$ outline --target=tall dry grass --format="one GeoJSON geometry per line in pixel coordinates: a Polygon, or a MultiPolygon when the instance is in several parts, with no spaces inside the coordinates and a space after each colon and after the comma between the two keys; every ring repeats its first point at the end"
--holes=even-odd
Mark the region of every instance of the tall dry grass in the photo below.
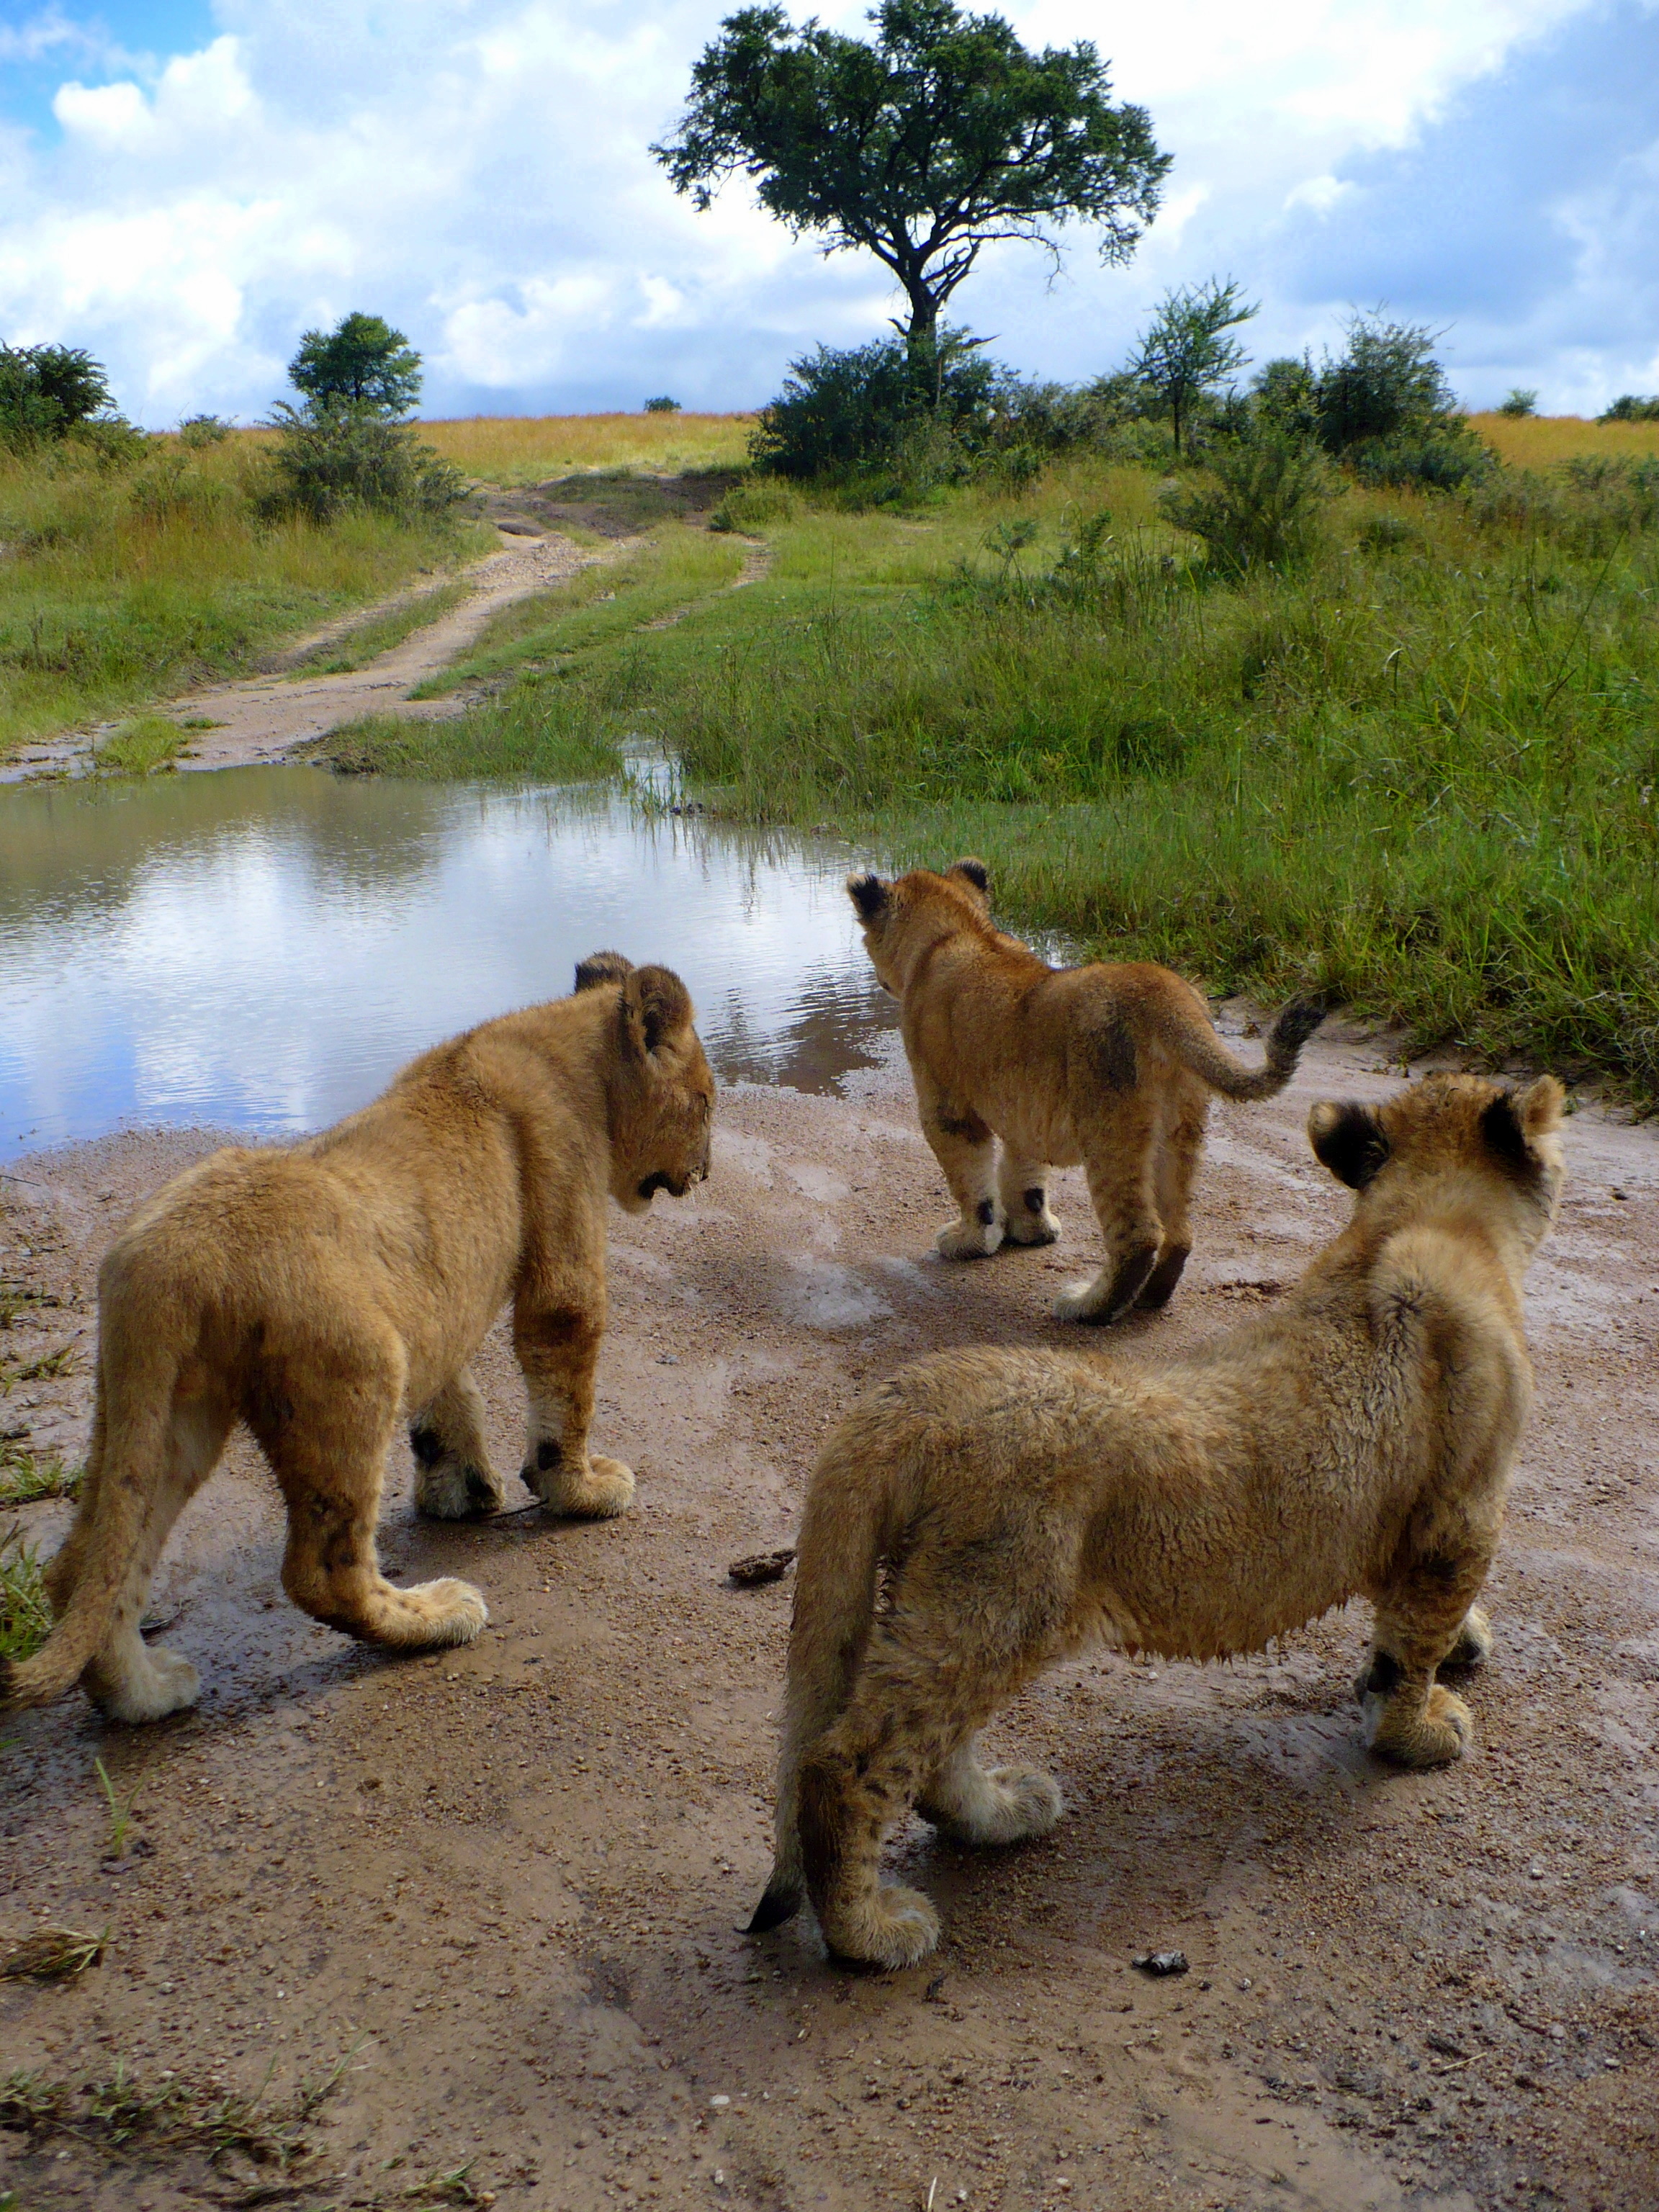
{"type": "Polygon", "coordinates": [[[1470,416],[1474,427],[1510,466],[1538,470],[1578,456],[1629,457],[1659,455],[1659,422],[1601,423],[1578,417],[1510,417],[1493,411],[1470,416]]]}
{"type": "Polygon", "coordinates": [[[421,434],[446,459],[479,480],[511,488],[576,473],[617,471],[672,474],[741,466],[746,461],[751,416],[702,414],[601,415],[540,418],[477,418],[422,422],[421,434]]]}

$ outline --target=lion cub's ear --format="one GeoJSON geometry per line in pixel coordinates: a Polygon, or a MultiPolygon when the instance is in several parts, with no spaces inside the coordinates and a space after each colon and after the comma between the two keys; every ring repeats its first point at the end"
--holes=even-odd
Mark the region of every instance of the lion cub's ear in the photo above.
{"type": "Polygon", "coordinates": [[[588,956],[577,963],[574,973],[574,993],[579,994],[608,982],[623,981],[633,970],[633,964],[623,956],[613,951],[601,951],[588,956]]]}
{"type": "Polygon", "coordinates": [[[1355,1189],[1364,1189],[1389,1158],[1390,1146],[1376,1113],[1358,1102],[1326,1102],[1316,1103],[1310,1111],[1308,1126],[1309,1139],[1317,1158],[1337,1178],[1355,1189]]]}
{"type": "Polygon", "coordinates": [[[953,878],[970,888],[978,903],[989,908],[989,873],[986,864],[975,857],[963,857],[955,861],[945,872],[947,879],[953,878]]]}
{"type": "Polygon", "coordinates": [[[1537,1140],[1559,1128],[1565,1092],[1556,1079],[1547,1076],[1539,1079],[1523,1092],[1501,1091],[1481,1113],[1481,1133],[1490,1152],[1507,1165],[1522,1174],[1537,1174],[1543,1166],[1536,1150],[1537,1140]]]}
{"type": "Polygon", "coordinates": [[[847,889],[862,922],[868,926],[872,925],[885,913],[890,902],[889,887],[873,872],[860,875],[850,875],[847,880],[847,889]]]}
{"type": "Polygon", "coordinates": [[[677,1037],[692,1024],[693,1010],[689,993],[680,978],[667,968],[653,964],[630,970],[623,981],[620,1010],[624,1030],[635,1050],[641,1054],[655,1053],[662,1044],[677,1037]]]}

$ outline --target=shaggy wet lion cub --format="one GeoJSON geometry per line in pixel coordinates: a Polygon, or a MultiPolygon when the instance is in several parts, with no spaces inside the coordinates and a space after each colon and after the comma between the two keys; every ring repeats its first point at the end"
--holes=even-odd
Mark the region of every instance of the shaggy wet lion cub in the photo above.
{"type": "Polygon", "coordinates": [[[246,1419],[278,1478],[289,1512],[283,1587],[314,1618],[370,1641],[411,1648],[470,1641],[488,1619],[480,1593],[457,1579],[397,1589],[379,1573],[374,1533],[386,1454],[401,1425],[410,1421],[420,1509],[448,1518],[496,1510],[503,1496],[484,1444],[482,1401],[467,1364],[507,1299],[530,1403],[525,1481],[556,1512],[608,1516],[626,1510],[635,1486],[626,1466],[588,1453],[595,1359],[605,1322],[606,1194],[635,1213],[662,1188],[678,1195],[708,1171],[714,1088],[684,987],[672,972],[601,953],[580,965],[575,995],[490,1021],[412,1062],[379,1101],[329,1131],[286,1150],[222,1150],[174,1179],[140,1209],[102,1265],[94,1427],[77,1518],[46,1577],[58,1624],[38,1656],[0,1669],[0,1708],[42,1701],[80,1681],[109,1716],[149,1722],[193,1703],[200,1684],[187,1660],[142,1642],[138,1625],[153,1571],[178,1512],[212,1472],[236,1419],[246,1419]]]}
{"type": "Polygon", "coordinates": [[[1321,1161],[1358,1193],[1351,1222],[1273,1311],[1180,1363],[1158,1368],[1041,1351],[959,1351],[915,1362],[864,1399],[827,1442],[811,1483],[801,1533],[778,1785],[775,1869],[752,1927],[776,1926],[809,1894],[833,1951],[892,1968],[933,1949],[939,1919],[921,1894],[878,1881],[884,1832],[908,1805],[970,1844],[1006,1844],[1051,1828],[1061,1801],[1046,1773],[977,1764],[975,1732],[1045,1666],[1091,1641],[1196,1660],[1250,1650],[1359,1594],[1376,1604],[1374,1653],[1360,1686],[1370,1741],[1381,1753],[1417,1767],[1459,1757],[1471,1729],[1467,1707],[1435,1681],[1437,1665],[1484,1657],[1491,1638],[1474,1601],[1497,1543],[1508,1475],[1531,1395],[1521,1313],[1522,1274],[1553,1218],[1561,1182],[1560,1085],[1545,1077],[1519,1097],[1475,1077],[1432,1076],[1377,1108],[1319,1104],[1309,1128],[1321,1161]]]}
{"type": "Polygon", "coordinates": [[[1083,1164],[1108,1254],[1097,1279],[1068,1290],[1054,1304],[1058,1318],[1109,1324],[1133,1307],[1162,1308],[1176,1289],[1190,1250],[1189,1200],[1212,1090],[1238,1100],[1268,1098],[1290,1081],[1302,1045],[1322,1019],[1322,1007],[1300,1001],[1283,1011],[1268,1037],[1265,1067],[1248,1069],[1221,1044],[1200,994],[1171,970],[1152,963],[1099,963],[1056,970],[990,920],[988,873],[980,861],[961,859],[942,875],[919,869],[889,884],[872,873],[848,879],[879,982],[901,1001],[902,1035],[925,1133],[961,1213],[935,1240],[944,1257],[964,1260],[994,1253],[1005,1240],[1026,1246],[1053,1243],[1060,1227],[1047,1205],[1049,1168],[1083,1164]]]}

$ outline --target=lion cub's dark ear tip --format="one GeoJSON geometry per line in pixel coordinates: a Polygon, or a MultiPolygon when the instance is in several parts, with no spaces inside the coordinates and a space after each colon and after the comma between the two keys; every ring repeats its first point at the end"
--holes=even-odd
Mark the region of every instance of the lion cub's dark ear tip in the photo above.
{"type": "Polygon", "coordinates": [[[625,957],[614,951],[599,951],[577,962],[574,973],[574,993],[579,994],[608,982],[624,981],[632,971],[632,964],[625,957]]]}
{"type": "Polygon", "coordinates": [[[1496,1094],[1481,1112],[1481,1133],[1487,1148],[1498,1159],[1516,1169],[1530,1170],[1534,1164],[1528,1137],[1514,1091],[1506,1090],[1496,1094]]]}
{"type": "Polygon", "coordinates": [[[985,862],[976,858],[969,856],[959,859],[953,863],[948,872],[963,877],[981,893],[989,893],[989,872],[985,862]]]}
{"type": "Polygon", "coordinates": [[[1312,1148],[1322,1164],[1351,1188],[1363,1189],[1389,1159],[1389,1144],[1374,1110],[1358,1103],[1323,1101],[1316,1104],[1309,1113],[1308,1133],[1312,1148]]]}
{"type": "Polygon", "coordinates": [[[860,917],[868,922],[885,907],[888,898],[887,887],[875,872],[849,875],[847,880],[848,891],[860,917]]]}

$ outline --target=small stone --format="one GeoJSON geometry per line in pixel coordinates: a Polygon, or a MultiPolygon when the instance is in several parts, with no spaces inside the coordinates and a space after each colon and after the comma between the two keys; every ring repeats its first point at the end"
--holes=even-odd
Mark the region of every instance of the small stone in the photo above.
{"type": "Polygon", "coordinates": [[[712,2095],[709,2100],[710,2106],[714,2109],[723,2109],[729,2106],[731,2100],[729,2096],[723,2094],[712,2095]]]}
{"type": "Polygon", "coordinates": [[[1177,1949],[1136,1954],[1132,1959],[1133,1966],[1156,1978],[1183,1974],[1188,1971],[1188,1961],[1184,1952],[1177,1949]]]}
{"type": "Polygon", "coordinates": [[[1540,1862],[1534,1861],[1528,1868],[1528,1878],[1533,1881],[1540,1881],[1546,1878],[1546,1869],[1540,1862]]]}
{"type": "Polygon", "coordinates": [[[781,1579],[793,1564],[796,1555],[793,1546],[770,1553],[748,1556],[731,1563],[727,1570],[729,1579],[738,1587],[753,1587],[781,1579]]]}

